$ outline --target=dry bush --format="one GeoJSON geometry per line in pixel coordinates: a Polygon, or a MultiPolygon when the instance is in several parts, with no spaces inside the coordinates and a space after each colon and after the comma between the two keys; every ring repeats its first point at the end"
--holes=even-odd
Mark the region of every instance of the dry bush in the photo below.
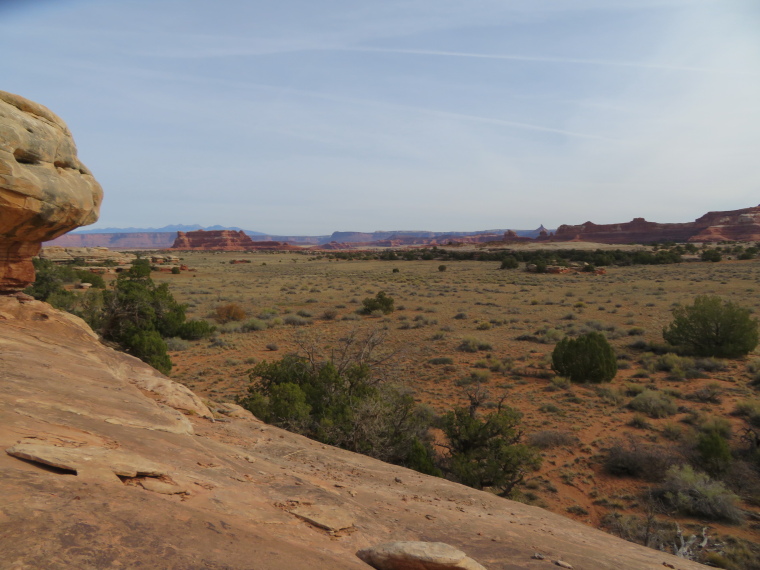
{"type": "Polygon", "coordinates": [[[677,539],[677,526],[674,522],[657,520],[651,513],[645,517],[634,515],[622,515],[618,513],[610,513],[603,518],[601,525],[612,533],[630,542],[640,544],[656,550],[671,550],[677,539]]]}
{"type": "Polygon", "coordinates": [[[579,443],[579,439],[570,433],[556,430],[544,430],[529,435],[527,442],[530,445],[542,449],[548,449],[561,446],[575,446],[579,443]]]}
{"type": "Polygon", "coordinates": [[[672,452],[672,448],[645,444],[640,441],[632,439],[626,445],[620,442],[615,443],[608,451],[603,461],[604,468],[607,473],[617,476],[628,476],[640,478],[651,481],[658,481],[663,479],[668,469],[680,461],[680,457],[672,452]]]}
{"type": "Polygon", "coordinates": [[[662,418],[675,414],[678,409],[672,398],[663,393],[653,390],[645,390],[639,394],[629,403],[629,407],[635,410],[646,414],[655,419],[662,418]]]}
{"type": "Polygon", "coordinates": [[[669,468],[664,483],[655,490],[655,496],[665,504],[683,515],[701,517],[711,520],[725,521],[731,523],[739,523],[742,519],[742,513],[737,504],[738,497],[729,491],[721,482],[712,480],[707,474],[694,471],[690,465],[682,465],[669,468]]]}
{"type": "Polygon", "coordinates": [[[224,324],[233,321],[240,321],[246,318],[246,312],[238,303],[226,303],[228,304],[218,305],[214,311],[214,317],[217,322],[224,324]]]}

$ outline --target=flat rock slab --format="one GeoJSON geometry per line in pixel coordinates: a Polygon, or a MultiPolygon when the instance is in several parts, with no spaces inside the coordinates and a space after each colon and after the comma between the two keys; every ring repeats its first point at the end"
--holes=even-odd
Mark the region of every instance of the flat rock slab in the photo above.
{"type": "Polygon", "coordinates": [[[346,511],[337,507],[313,505],[292,508],[287,511],[313,525],[328,531],[338,531],[353,527],[355,523],[354,517],[346,511]]]}
{"type": "Polygon", "coordinates": [[[166,469],[153,462],[135,454],[123,451],[97,447],[87,447],[67,448],[44,444],[28,443],[19,443],[5,450],[9,455],[22,459],[74,472],[101,472],[105,469],[112,471],[114,475],[122,477],[151,476],[155,477],[163,475],[166,469]]]}
{"type": "Polygon", "coordinates": [[[439,542],[393,542],[358,551],[356,556],[377,570],[486,570],[482,565],[470,558],[463,552],[447,544],[439,542]]]}

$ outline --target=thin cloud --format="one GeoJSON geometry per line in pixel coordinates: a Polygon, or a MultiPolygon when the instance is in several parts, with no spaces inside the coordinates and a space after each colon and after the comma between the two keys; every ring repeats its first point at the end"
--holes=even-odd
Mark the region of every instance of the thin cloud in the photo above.
{"type": "Polygon", "coordinates": [[[723,69],[650,63],[616,61],[589,59],[537,56],[527,56],[503,54],[491,54],[453,51],[382,48],[353,48],[341,48],[337,51],[417,55],[430,56],[487,59],[544,63],[562,63],[571,64],[637,68],[676,71],[681,71],[760,76],[760,74],[741,70],[729,69],[723,69]]]}

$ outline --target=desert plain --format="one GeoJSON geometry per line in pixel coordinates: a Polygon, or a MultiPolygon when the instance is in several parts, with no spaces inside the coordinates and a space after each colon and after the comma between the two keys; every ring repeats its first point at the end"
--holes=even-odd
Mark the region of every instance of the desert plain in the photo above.
{"type": "MultiPolygon", "coordinates": [[[[319,348],[326,357],[347,335],[374,331],[384,337],[382,349],[394,357],[392,380],[414,392],[415,399],[440,413],[468,403],[462,379],[476,378],[492,402],[500,400],[522,412],[525,440],[542,448],[543,464],[520,488],[514,497],[596,527],[614,525],[615,520],[652,515],[644,496],[651,483],[641,478],[614,476],[605,471],[604,459],[612,447],[644,448],[669,454],[687,454],[699,426],[713,421],[729,424],[733,445],[740,447],[744,420],[733,413],[738,403],[758,398],[749,381],[756,370],[757,352],[743,359],[722,361],[713,369],[684,375],[681,364],[647,350],[648,345],[662,344],[662,330],[672,319],[673,306],[691,303],[697,295],[716,295],[757,312],[759,306],[760,261],[687,262],[652,266],[608,267],[602,276],[590,273],[538,274],[522,270],[500,270],[498,262],[470,261],[337,260],[320,252],[255,253],[187,252],[179,255],[192,270],[177,275],[154,271],[154,281],[167,282],[176,299],[187,305],[189,318],[205,318],[217,324],[217,332],[210,340],[169,342],[174,367],[170,377],[214,401],[233,401],[247,391],[250,369],[258,362],[276,360],[307,345],[319,348]],[[618,355],[618,374],[611,383],[602,385],[572,385],[557,378],[551,367],[551,351],[564,335],[595,330],[605,334],[618,355]],[[628,407],[634,396],[651,389],[674,401],[677,412],[654,418],[628,407]],[[361,301],[383,291],[396,301],[391,315],[361,315],[361,301]],[[216,309],[233,303],[246,314],[224,324],[215,321],[216,309]],[[469,353],[462,344],[474,340],[482,348],[469,353]]],[[[758,478],[740,470],[727,476],[749,517],[741,526],[671,516],[688,531],[758,543],[760,539],[758,478]]],[[[618,534],[628,531],[618,524],[618,534]]]]}

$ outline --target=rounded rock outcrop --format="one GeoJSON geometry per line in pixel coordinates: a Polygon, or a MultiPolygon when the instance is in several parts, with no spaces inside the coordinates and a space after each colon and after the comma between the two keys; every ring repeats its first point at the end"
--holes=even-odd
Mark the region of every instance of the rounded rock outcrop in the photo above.
{"type": "Polygon", "coordinates": [[[67,126],[60,118],[44,106],[7,92],[0,91],[0,293],[19,291],[35,280],[31,258],[39,252],[41,242],[51,240],[77,227],[93,223],[97,220],[103,193],[101,187],[89,171],[78,159],[75,143],[67,126]]]}

